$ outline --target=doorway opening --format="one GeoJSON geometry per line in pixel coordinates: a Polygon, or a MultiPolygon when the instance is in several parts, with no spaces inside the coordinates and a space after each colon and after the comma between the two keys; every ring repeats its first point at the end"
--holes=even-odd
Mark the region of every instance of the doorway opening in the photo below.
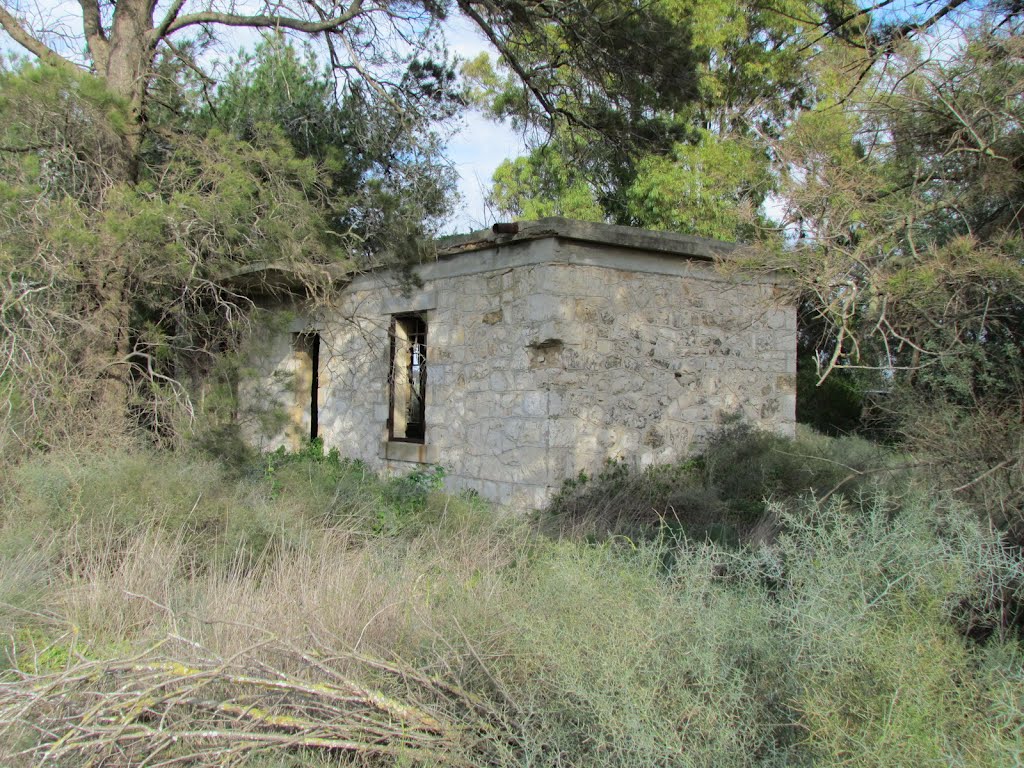
{"type": "Polygon", "coordinates": [[[308,435],[310,442],[319,438],[319,380],[321,335],[316,332],[304,332],[293,334],[293,349],[296,360],[296,413],[300,428],[308,426],[308,435]]]}

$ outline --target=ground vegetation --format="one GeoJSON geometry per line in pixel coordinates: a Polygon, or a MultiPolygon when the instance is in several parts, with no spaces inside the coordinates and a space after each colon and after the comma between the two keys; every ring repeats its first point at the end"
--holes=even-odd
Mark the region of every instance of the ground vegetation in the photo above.
{"type": "Polygon", "coordinates": [[[832,461],[854,466],[864,461],[864,446],[805,436],[794,443],[732,432],[699,461],[633,483],[676,488],[675,519],[632,520],[632,532],[592,524],[616,522],[610,507],[593,510],[588,526],[565,524],[582,510],[566,502],[592,484],[624,483],[624,475],[580,481],[534,521],[507,515],[470,496],[448,496],[438,490],[436,472],[382,481],[358,464],[323,452],[256,457],[243,468],[184,454],[113,453],[35,458],[5,476],[0,524],[0,643],[0,753],[6,766],[39,764],[323,766],[344,765],[584,766],[965,765],[1010,765],[1021,755],[1021,651],[1014,607],[1024,573],[1016,554],[960,504],[903,475],[880,473],[846,494],[811,492],[837,483],[832,461]],[[811,444],[830,459],[801,472],[765,472],[763,514],[775,520],[772,535],[737,543],[700,535],[701,510],[681,502],[697,483],[720,487],[722,499],[743,500],[748,491],[730,487],[732,454],[764,467],[780,467],[811,444]]]}

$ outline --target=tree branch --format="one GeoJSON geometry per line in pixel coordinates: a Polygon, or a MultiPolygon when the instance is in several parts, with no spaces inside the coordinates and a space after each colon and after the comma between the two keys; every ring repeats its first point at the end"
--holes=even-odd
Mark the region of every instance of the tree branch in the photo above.
{"type": "Polygon", "coordinates": [[[83,29],[87,39],[90,40],[95,37],[106,40],[106,35],[102,25],[100,11],[97,0],[79,0],[79,4],[82,10],[83,25],[83,29]]]}
{"type": "Polygon", "coordinates": [[[174,0],[171,6],[168,10],[159,26],[155,28],[152,34],[154,42],[163,39],[168,33],[169,28],[178,18],[178,16],[186,0],[174,0]]]}
{"type": "Polygon", "coordinates": [[[459,6],[463,13],[471,19],[503,57],[508,65],[521,79],[523,83],[534,96],[548,115],[553,116],[560,112],[541,90],[535,86],[531,77],[514,55],[509,50],[495,32],[492,26],[474,9],[469,1],[459,0],[459,6]]]}
{"type": "Polygon", "coordinates": [[[43,150],[52,149],[55,145],[51,143],[41,143],[22,146],[4,145],[0,145],[0,153],[4,153],[25,154],[43,151],[43,150]]]}
{"type": "Polygon", "coordinates": [[[79,0],[79,4],[82,10],[83,30],[90,53],[98,70],[103,71],[106,67],[105,61],[109,59],[109,46],[106,33],[103,28],[98,0],[79,0]]]}
{"type": "Polygon", "coordinates": [[[307,21],[293,17],[273,15],[245,15],[205,11],[186,15],[175,19],[166,25],[154,30],[154,35],[163,30],[161,37],[172,34],[186,27],[202,24],[214,24],[258,28],[285,28],[308,34],[316,34],[339,29],[360,15],[363,10],[363,0],[353,0],[347,11],[337,16],[318,22],[307,21]]]}
{"type": "Polygon", "coordinates": [[[18,44],[36,56],[42,61],[53,66],[78,68],[70,61],[54,51],[34,36],[13,16],[0,4],[0,25],[11,37],[18,44]]]}
{"type": "Polygon", "coordinates": [[[939,8],[928,18],[916,23],[911,22],[901,25],[894,30],[893,38],[900,38],[907,37],[918,34],[927,30],[936,24],[946,16],[970,0],[950,0],[939,8]]]}

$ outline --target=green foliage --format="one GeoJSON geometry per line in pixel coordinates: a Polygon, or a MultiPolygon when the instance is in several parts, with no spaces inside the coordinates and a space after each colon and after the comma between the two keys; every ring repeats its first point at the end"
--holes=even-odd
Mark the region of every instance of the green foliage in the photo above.
{"type": "Polygon", "coordinates": [[[839,491],[850,495],[871,487],[871,482],[887,476],[886,467],[894,463],[892,455],[880,447],[857,437],[830,438],[800,427],[794,440],[738,423],[721,429],[708,442],[701,456],[673,465],[657,465],[640,470],[621,462],[610,462],[593,478],[583,475],[569,479],[538,518],[542,531],[599,540],[621,535],[637,540],[685,538],[734,545],[772,537],[777,525],[770,512],[770,501],[822,495],[839,491]]]}
{"type": "Polygon", "coordinates": [[[322,441],[315,439],[294,454],[281,449],[263,457],[260,465],[273,499],[291,497],[298,493],[307,495],[312,509],[323,510],[315,519],[321,523],[335,525],[345,524],[351,528],[388,536],[414,532],[431,514],[430,508],[431,496],[442,492],[446,470],[440,465],[384,479],[370,472],[362,460],[342,458],[336,448],[324,453],[322,441]]]}
{"type": "Polygon", "coordinates": [[[394,535],[419,524],[427,509],[430,494],[440,492],[443,488],[446,471],[443,466],[437,465],[427,470],[414,470],[404,475],[392,479],[385,485],[382,495],[383,504],[377,518],[374,528],[375,533],[394,535]]]}
{"type": "Polygon", "coordinates": [[[587,221],[603,221],[606,213],[596,199],[594,191],[579,174],[572,162],[552,146],[548,145],[531,152],[528,156],[503,161],[493,173],[494,184],[488,195],[488,201],[499,210],[515,217],[530,220],[554,216],[560,216],[587,221]]]}
{"type": "MultiPolygon", "coordinates": [[[[503,766],[770,766],[844,763],[858,766],[1011,764],[1021,754],[1024,690],[1021,647],[1011,620],[1024,583],[1021,556],[947,496],[900,487],[898,496],[880,490],[822,502],[782,497],[821,472],[790,473],[770,451],[768,438],[733,428],[699,462],[649,471],[647,486],[709,477],[722,485],[738,464],[758,468],[782,535],[739,550],[675,535],[637,543],[621,536],[601,540],[553,540],[481,503],[437,493],[444,473],[435,468],[387,481],[315,444],[298,453],[265,455],[241,478],[212,462],[161,452],[28,461],[10,474],[0,508],[0,605],[4,692],[31,690],[32,702],[48,695],[42,674],[84,674],[100,663],[136,665],[144,648],[185,670],[197,659],[245,658],[247,665],[297,674],[352,651],[371,664],[400,664],[428,676],[436,691],[455,691],[487,718],[487,727],[453,743],[450,761],[503,766]],[[427,498],[400,532],[375,529],[382,496],[417,487],[427,498]],[[248,514],[274,521],[273,544],[254,559],[252,538],[232,533],[229,521],[248,514]],[[37,586],[9,602],[21,573],[37,586]]],[[[18,725],[23,699],[0,697],[0,756],[55,736],[18,725]]],[[[852,463],[860,449],[854,442],[802,435],[798,450],[852,463]]],[[[600,484],[624,504],[634,473],[615,463],[581,487],[600,484]]],[[[380,681],[350,663],[342,676],[363,690],[374,690],[380,681]]],[[[255,764],[286,765],[299,755],[268,746],[255,764]]],[[[124,678],[99,674],[86,678],[97,696],[124,678]]],[[[419,699],[415,705],[440,717],[448,706],[419,699]]],[[[407,687],[389,693],[388,705],[406,704],[407,687]]],[[[215,691],[229,700],[234,684],[225,677],[215,691]]],[[[173,724],[184,732],[201,722],[185,716],[173,724]]],[[[744,487],[726,491],[740,499],[755,492],[744,487]]]]}
{"type": "Polygon", "coordinates": [[[615,178],[598,185],[579,170],[587,150],[583,141],[564,135],[522,157],[504,162],[495,172],[489,200],[499,211],[526,219],[561,216],[590,221],[612,220],[652,229],[678,231],[710,238],[734,240],[753,235],[758,221],[756,210],[772,187],[766,155],[738,139],[722,140],[710,132],[697,130],[688,142],[676,142],[664,153],[640,154],[615,172],[615,178]]]}
{"type": "Polygon", "coordinates": [[[648,228],[682,232],[708,238],[732,240],[748,239],[756,232],[757,210],[774,184],[768,172],[768,159],[765,153],[737,138],[721,139],[707,131],[696,131],[697,138],[673,146],[667,155],[645,156],[637,163],[637,177],[627,191],[629,218],[648,228]]]}
{"type": "Polygon", "coordinates": [[[339,243],[362,266],[389,260],[403,262],[420,257],[418,242],[431,235],[452,210],[454,173],[443,161],[443,143],[437,129],[459,109],[463,96],[448,63],[419,58],[409,61],[398,93],[385,98],[357,82],[342,85],[317,61],[310,47],[301,52],[282,35],[267,36],[250,54],[242,52],[219,87],[211,104],[196,117],[196,125],[217,125],[243,141],[250,141],[271,126],[281,131],[298,156],[314,161],[330,184],[325,201],[331,231],[359,235],[339,243]]]}
{"type": "Polygon", "coordinates": [[[13,670],[36,675],[64,671],[74,663],[75,648],[73,642],[69,643],[66,638],[52,639],[44,632],[32,627],[23,626],[21,631],[10,637],[10,644],[6,658],[0,660],[0,665],[7,661],[13,670]]]}
{"type": "Polygon", "coordinates": [[[533,26],[509,21],[506,53],[537,64],[557,98],[551,104],[558,117],[553,128],[531,111],[536,105],[521,83],[480,58],[467,64],[463,72],[476,85],[475,100],[492,114],[523,125],[542,124],[544,143],[524,158],[506,162],[495,175],[491,201],[501,212],[520,216],[561,215],[684,232],[732,240],[751,237],[761,230],[757,210],[774,185],[768,169],[770,156],[759,136],[779,134],[796,110],[813,101],[815,92],[804,39],[821,13],[821,7],[804,3],[708,3],[689,0],[658,0],[639,11],[615,3],[583,4],[592,18],[533,26]],[[614,66],[600,68],[601,57],[620,46],[623,50],[614,66]],[[569,53],[577,45],[603,49],[577,57],[569,53]],[[560,63],[545,70],[540,63],[547,55],[560,63]],[[644,51],[641,64],[634,52],[644,51]]]}
{"type": "Polygon", "coordinates": [[[795,498],[809,493],[818,497],[837,489],[849,495],[870,484],[871,472],[881,470],[892,463],[893,455],[879,446],[855,437],[829,439],[811,430],[800,429],[795,439],[786,438],[773,433],[757,430],[744,422],[723,429],[710,439],[703,454],[704,474],[706,479],[734,509],[758,517],[765,509],[765,500],[773,498],[795,498]]]}

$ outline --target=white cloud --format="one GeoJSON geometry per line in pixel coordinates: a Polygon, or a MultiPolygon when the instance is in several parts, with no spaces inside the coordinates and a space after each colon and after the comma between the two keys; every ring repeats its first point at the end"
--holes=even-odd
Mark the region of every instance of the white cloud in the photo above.
{"type": "MultiPolygon", "coordinates": [[[[522,138],[506,124],[491,120],[476,111],[466,117],[463,127],[453,136],[448,145],[448,156],[459,174],[459,190],[461,197],[461,205],[445,229],[449,232],[467,232],[486,227],[493,223],[493,215],[486,209],[485,196],[491,185],[493,172],[503,160],[520,156],[527,150],[522,138]]],[[[472,59],[484,52],[494,55],[494,50],[475,26],[460,15],[445,22],[445,32],[450,51],[464,60],[472,59]]]]}

